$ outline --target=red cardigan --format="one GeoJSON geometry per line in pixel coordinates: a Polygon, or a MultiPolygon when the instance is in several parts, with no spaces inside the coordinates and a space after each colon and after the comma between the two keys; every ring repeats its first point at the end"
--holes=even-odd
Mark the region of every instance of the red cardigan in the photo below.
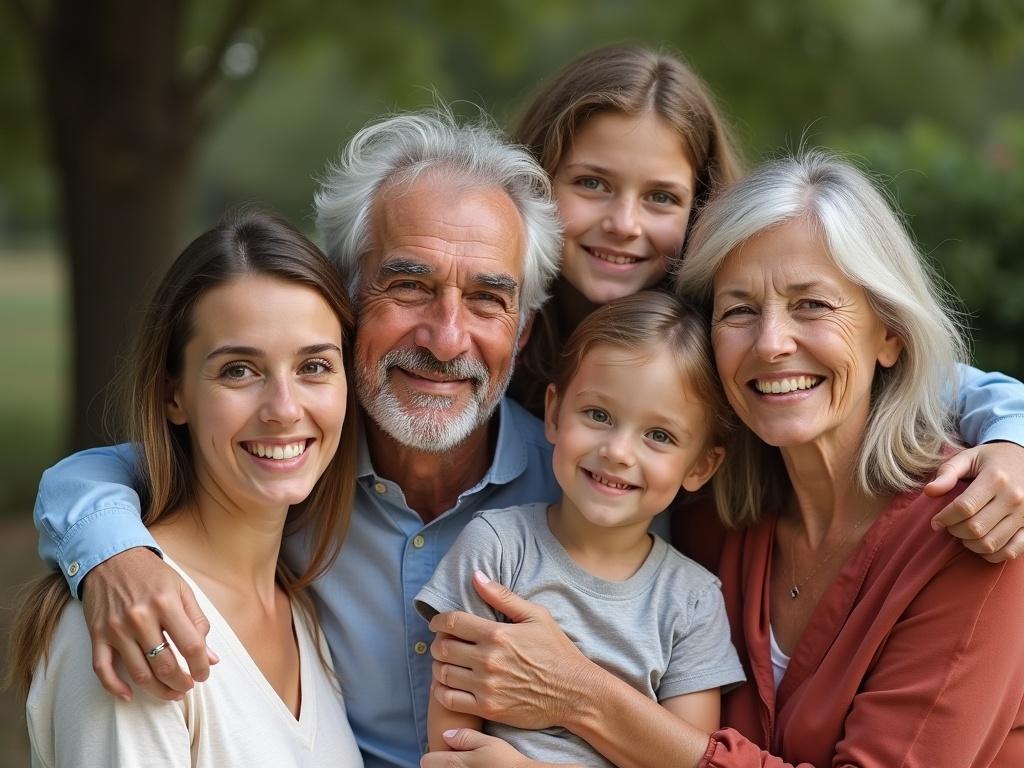
{"type": "Polygon", "coordinates": [[[727,534],[719,570],[736,645],[749,681],[723,698],[722,720],[728,727],[713,733],[699,768],[860,766],[864,768],[1003,766],[1024,765],[1024,560],[992,566],[946,533],[932,531],[928,520],[963,489],[959,486],[943,500],[910,493],[898,498],[880,515],[820,601],[795,650],[778,691],[774,691],[769,646],[769,588],[775,518],[727,534]]]}

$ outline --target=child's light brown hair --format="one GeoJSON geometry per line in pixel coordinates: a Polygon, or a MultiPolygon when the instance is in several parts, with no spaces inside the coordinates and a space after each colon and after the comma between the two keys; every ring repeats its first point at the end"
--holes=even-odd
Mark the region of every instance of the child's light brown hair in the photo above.
{"type": "Polygon", "coordinates": [[[661,346],[668,348],[680,370],[679,386],[683,387],[705,407],[708,430],[707,447],[723,445],[732,428],[732,412],[725,399],[714,364],[707,321],[692,307],[678,298],[660,291],[642,291],[613,301],[598,308],[581,323],[570,337],[561,355],[553,384],[558,401],[562,397],[589,352],[598,347],[608,347],[644,355],[661,346]]]}

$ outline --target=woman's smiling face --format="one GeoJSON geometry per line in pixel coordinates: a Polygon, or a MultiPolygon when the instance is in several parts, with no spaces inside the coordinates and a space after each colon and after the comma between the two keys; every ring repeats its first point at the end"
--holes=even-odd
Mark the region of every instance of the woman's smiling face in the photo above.
{"type": "Polygon", "coordinates": [[[247,510],[288,507],[305,499],[331,460],[338,445],[346,406],[347,386],[343,364],[341,323],[321,294],[307,286],[264,275],[244,275],[211,289],[199,299],[192,313],[192,335],[184,349],[182,370],[166,408],[170,422],[188,427],[199,489],[229,508],[247,510]]]}
{"type": "Polygon", "coordinates": [[[804,219],[797,219],[758,234],[728,255],[713,280],[714,301],[712,338],[718,368],[728,399],[743,422],[766,443],[784,448],[813,443],[858,444],[868,418],[875,365],[892,366],[899,358],[903,342],[884,326],[861,287],[850,280],[834,265],[821,240],[804,219]]]}

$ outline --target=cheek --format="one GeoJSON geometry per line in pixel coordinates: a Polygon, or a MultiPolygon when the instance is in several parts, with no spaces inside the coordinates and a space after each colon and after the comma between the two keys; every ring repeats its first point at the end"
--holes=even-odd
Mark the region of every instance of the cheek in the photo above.
{"type": "Polygon", "coordinates": [[[598,215],[594,204],[571,195],[564,195],[556,200],[559,211],[559,215],[563,224],[565,241],[572,240],[588,231],[591,227],[598,215]]]}
{"type": "Polygon", "coordinates": [[[685,239],[688,222],[688,211],[685,217],[665,217],[649,230],[652,243],[659,254],[670,260],[677,259],[681,252],[685,239]]]}

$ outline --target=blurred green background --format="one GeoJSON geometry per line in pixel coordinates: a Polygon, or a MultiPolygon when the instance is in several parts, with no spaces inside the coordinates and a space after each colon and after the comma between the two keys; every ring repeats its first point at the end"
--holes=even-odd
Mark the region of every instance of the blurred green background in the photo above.
{"type": "MultiPolygon", "coordinates": [[[[546,76],[583,51],[606,43],[626,42],[677,50],[705,77],[735,128],[749,162],[803,144],[829,146],[850,154],[888,185],[921,245],[970,310],[977,365],[1024,377],[1024,274],[1017,251],[1024,246],[1024,2],[1018,0],[692,0],[686,3],[512,0],[401,3],[297,0],[133,3],[8,0],[0,6],[0,428],[0,580],[5,607],[13,600],[10,586],[36,569],[29,513],[41,470],[97,430],[72,429],[74,372],[94,363],[82,353],[75,369],[72,282],[96,273],[116,283],[123,267],[104,264],[100,236],[86,271],[69,272],[66,195],[57,159],[70,143],[89,140],[89,118],[103,103],[86,104],[74,118],[60,112],[52,81],[42,76],[55,56],[53,25],[64,25],[63,37],[112,55],[118,82],[113,91],[140,87],[132,56],[158,45],[171,63],[171,87],[191,79],[206,78],[180,165],[182,213],[166,231],[131,229],[125,205],[125,230],[133,232],[133,268],[149,283],[188,240],[215,222],[227,207],[250,200],[268,204],[311,232],[311,202],[317,176],[354,130],[383,112],[429,105],[436,94],[469,115],[479,105],[509,126],[546,76]]],[[[0,764],[23,765],[27,761],[18,703],[8,694],[2,699],[5,729],[0,736],[0,764]]],[[[130,287],[101,308],[109,322],[131,330],[133,308],[145,291],[130,287]]],[[[178,112],[165,104],[156,128],[173,129],[178,112]]],[[[122,120],[117,129],[129,137],[155,127],[122,120]]],[[[73,86],[88,99],[91,85],[87,70],[73,86]]],[[[118,209],[98,217],[117,221],[118,209]]]]}

